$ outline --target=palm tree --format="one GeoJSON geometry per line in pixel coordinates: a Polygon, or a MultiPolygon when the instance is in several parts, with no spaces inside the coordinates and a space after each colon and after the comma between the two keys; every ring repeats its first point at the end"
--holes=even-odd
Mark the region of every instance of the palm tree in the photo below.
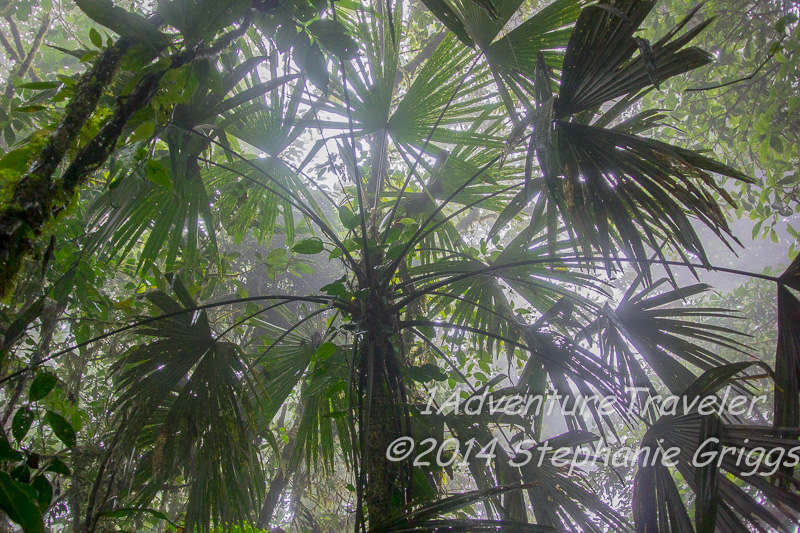
{"type": "Polygon", "coordinates": [[[343,464],[353,481],[355,531],[474,531],[631,530],[627,515],[593,493],[578,473],[551,464],[519,463],[519,456],[614,439],[621,422],[643,430],[643,445],[680,448],[676,470],[694,496],[694,520],[669,468],[642,463],[636,475],[632,512],[636,531],[790,529],[800,505],[788,462],[770,477],[748,476],[732,461],[696,467],[691,454],[711,436],[735,450],[790,450],[798,437],[799,342],[798,261],[776,281],[779,288],[780,336],[775,370],[758,361],[733,362],[716,355],[716,346],[747,353],[743,336],[697,318],[732,315],[730,310],[674,305],[707,291],[705,284],[678,288],[674,268],[713,269],[695,229],[699,223],[735,246],[720,201],[731,202],[720,177],[749,183],[750,178],[702,154],[643,136],[667,118],[659,110],[641,109],[640,99],[664,81],[712,62],[710,54],[688,45],[711,21],[695,23],[698,7],[655,43],[635,36],[656,2],[557,0],[542,8],[513,0],[422,0],[448,31],[444,36],[416,23],[406,2],[275,4],[265,2],[163,2],[149,19],[100,2],[78,1],[88,16],[123,36],[103,50],[77,86],[60,123],[81,129],[106,90],[119,96],[94,136],[82,141],[56,127],[44,147],[18,164],[14,196],[0,214],[4,289],[17,273],[36,236],[80,186],[94,188],[85,218],[96,222],[84,240],[84,253],[134,261],[140,277],[167,270],[166,283],[146,295],[157,314],[122,328],[140,336],[113,364],[115,424],[119,429],[85,505],[84,530],[149,508],[166,486],[186,484],[185,528],[195,530],[257,520],[267,526],[274,501],[260,459],[265,447],[284,460],[280,482],[302,462],[327,470],[343,464]],[[222,239],[240,241],[252,231],[262,246],[278,233],[295,255],[337,262],[337,278],[308,294],[283,291],[208,302],[183,281],[209,255],[217,262],[222,239]],[[451,379],[465,384],[463,403],[490,390],[497,398],[557,391],[569,405],[591,395],[617,398],[615,414],[589,407],[597,436],[584,416],[565,415],[566,433],[547,440],[542,413],[503,421],[487,414],[467,416],[455,409],[423,414],[432,382],[451,379]],[[628,388],[689,398],[714,395],[730,382],[743,392],[758,367],[775,382],[774,426],[749,426],[747,421],[689,411],[659,416],[633,400],[628,388]],[[483,450],[499,439],[490,459],[464,458],[475,489],[443,498],[442,469],[388,458],[393,441],[409,437],[415,442],[451,438],[483,450]],[[505,352],[510,370],[503,376],[464,376],[462,353],[497,364],[505,352]],[[273,421],[288,408],[298,422],[286,448],[275,441],[273,421]],[[636,277],[623,294],[615,294],[608,282],[626,266],[636,277]],[[253,302],[260,306],[214,319],[208,311],[253,302]],[[485,505],[481,519],[451,514],[481,501],[485,505]],[[108,185],[85,185],[97,169],[109,170],[108,185]],[[526,438],[524,447],[512,446],[511,431],[526,438]],[[664,265],[667,278],[654,280],[655,265],[664,265]]]}

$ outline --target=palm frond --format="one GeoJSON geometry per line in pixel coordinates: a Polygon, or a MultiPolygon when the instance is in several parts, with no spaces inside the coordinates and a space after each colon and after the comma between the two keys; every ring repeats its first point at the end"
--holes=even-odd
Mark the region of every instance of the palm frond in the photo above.
{"type": "MultiPolygon", "coordinates": [[[[652,47],[652,57],[633,56],[639,48],[633,34],[655,3],[636,0],[628,0],[620,5],[589,6],[582,11],[568,44],[558,96],[553,103],[554,127],[537,133],[538,140],[530,145],[538,156],[549,198],[558,208],[571,230],[575,231],[582,247],[599,249],[607,257],[613,257],[619,249],[629,258],[646,259],[648,247],[661,255],[666,242],[685,258],[687,253],[698,256],[705,265],[708,261],[699,239],[688,218],[692,215],[709,227],[721,239],[735,239],[713,195],[717,194],[731,203],[729,195],[712,179],[712,174],[719,174],[743,181],[751,181],[744,174],[697,153],[614,129],[586,125],[578,114],[584,112],[592,114],[604,103],[637,93],[652,83],[691,70],[709,61],[708,55],[697,49],[680,50],[707,25],[701,23],[680,37],[675,37],[685,21],[652,47]],[[647,66],[653,60],[656,64],[654,71],[647,66]]],[[[649,269],[640,265],[639,269],[649,281],[649,269]]]]}
{"type": "MultiPolygon", "coordinates": [[[[764,474],[786,462],[787,451],[797,446],[798,428],[793,428],[782,434],[778,429],[762,426],[723,424],[713,415],[687,414],[662,417],[646,432],[642,446],[650,446],[651,455],[658,449],[663,451],[673,448],[679,451],[675,460],[677,470],[690,489],[696,494],[695,519],[698,530],[712,524],[715,516],[717,531],[740,531],[748,526],[759,530],[792,531],[800,518],[797,512],[800,498],[795,492],[771,485],[764,474]],[[702,467],[695,459],[699,450],[712,455],[715,459],[702,467]],[[764,457],[775,450],[781,452],[777,460],[764,461],[764,457]],[[742,484],[757,490],[760,495],[757,499],[743,488],[742,484]],[[756,463],[751,459],[741,460],[744,456],[760,459],[756,463]],[[727,450],[726,454],[720,455],[722,448],[727,450]]],[[[644,531],[646,527],[669,525],[671,527],[687,528],[685,507],[676,496],[675,482],[664,467],[652,466],[648,460],[639,470],[634,491],[634,514],[637,530],[644,531]],[[654,490],[666,499],[652,500],[654,490]]],[[[780,479],[790,484],[797,483],[785,474],[777,473],[780,479]]]]}
{"type": "Polygon", "coordinates": [[[490,64],[509,85],[518,97],[524,102],[528,101],[526,94],[532,95],[537,85],[534,76],[539,55],[543,52],[549,67],[560,71],[563,51],[570,39],[573,25],[587,2],[583,0],[557,0],[533,15],[511,31],[483,49],[490,64]]]}
{"type": "MultiPolygon", "coordinates": [[[[467,71],[469,63],[474,60],[475,53],[462,45],[453,36],[447,36],[421,68],[389,119],[387,130],[396,143],[421,147],[430,134],[431,125],[436,123],[442,110],[450,102],[454,91],[467,71]]],[[[450,105],[441,122],[443,127],[452,121],[460,122],[479,115],[487,105],[496,107],[496,104],[487,104],[486,94],[481,94],[481,89],[487,88],[490,83],[485,70],[472,71],[470,80],[462,90],[458,100],[450,105]]],[[[463,135],[441,127],[436,130],[431,140],[441,142],[452,142],[463,135]]],[[[482,138],[472,134],[476,141],[482,138]]]]}
{"type": "Polygon", "coordinates": [[[179,252],[182,248],[186,260],[191,263],[204,242],[216,250],[216,221],[209,207],[210,202],[197,159],[178,155],[172,165],[169,159],[153,160],[153,164],[157,165],[168,178],[171,187],[147,179],[147,165],[142,165],[124,178],[118,187],[106,191],[92,203],[89,210],[99,225],[90,240],[90,249],[102,248],[119,260],[124,259],[141,238],[145,237],[144,248],[138,259],[138,269],[143,272],[156,261],[161,251],[166,248],[166,269],[172,269],[179,252]]]}
{"type": "Polygon", "coordinates": [[[790,266],[779,278],[778,297],[778,332],[777,349],[775,365],[775,417],[774,424],[778,427],[795,427],[800,425],[800,301],[790,289],[800,290],[800,257],[796,257],[790,266]]]}
{"type": "MultiPolygon", "coordinates": [[[[254,420],[248,417],[253,411],[240,376],[247,369],[235,344],[214,339],[205,311],[192,314],[182,314],[141,329],[140,334],[156,337],[154,341],[138,345],[127,351],[113,367],[122,392],[117,402],[118,409],[128,417],[122,432],[128,456],[133,457],[138,479],[152,480],[138,490],[134,498],[139,505],[146,505],[163,486],[181,478],[192,480],[186,511],[186,526],[207,531],[210,523],[228,523],[247,519],[255,503],[262,495],[263,488],[253,437],[254,420]]],[[[149,292],[148,299],[164,313],[175,313],[183,308],[195,306],[178,279],[173,282],[176,299],[162,292],[149,292]]]]}
{"type": "Polygon", "coordinates": [[[596,320],[585,327],[584,334],[591,335],[599,327],[599,342],[603,357],[629,386],[654,389],[641,364],[635,357],[633,350],[638,352],[667,388],[675,394],[685,391],[695,379],[695,374],[680,362],[685,362],[702,371],[708,370],[725,364],[726,360],[703,344],[709,343],[745,354],[748,348],[736,337],[743,338],[743,334],[730,328],[697,322],[693,319],[698,316],[711,316],[726,317],[735,316],[730,310],[718,308],[663,307],[705,292],[709,286],[700,284],[656,294],[656,289],[667,283],[667,279],[662,279],[635,294],[641,282],[640,277],[631,286],[615,310],[608,305],[603,307],[596,320]]]}

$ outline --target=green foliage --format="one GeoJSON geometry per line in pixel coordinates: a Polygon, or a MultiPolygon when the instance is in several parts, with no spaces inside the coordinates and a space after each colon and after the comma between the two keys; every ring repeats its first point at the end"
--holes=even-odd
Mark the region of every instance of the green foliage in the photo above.
{"type": "Polygon", "coordinates": [[[53,389],[57,383],[57,378],[51,374],[45,373],[39,373],[31,384],[29,392],[29,402],[35,402],[44,399],[53,389]]]}
{"type": "MultiPolygon", "coordinates": [[[[17,450],[13,448],[4,437],[0,442],[0,460],[8,470],[0,473],[0,509],[26,533],[45,532],[45,527],[43,518],[53,502],[54,492],[52,481],[43,473],[52,472],[61,476],[70,476],[70,471],[58,457],[52,457],[45,468],[44,459],[40,455],[25,448],[17,450]]],[[[28,406],[23,406],[16,411],[11,424],[12,435],[20,448],[32,424],[37,417],[37,413],[28,406]]],[[[70,435],[68,446],[75,447],[75,432],[67,421],[55,413],[48,411],[45,418],[58,436],[70,435]]]]}
{"type": "MultiPolygon", "coordinates": [[[[736,215],[753,221],[753,235],[778,240],[787,230],[792,251],[796,248],[797,228],[790,216],[796,212],[798,143],[795,113],[800,101],[792,88],[797,79],[798,46],[796,13],[781,2],[757,2],[737,0],[724,5],[715,3],[703,7],[707,17],[716,17],[714,23],[698,37],[701,45],[715,53],[716,59],[714,63],[685,77],[671,80],[661,92],[653,92],[645,97],[645,105],[669,109],[681,129],[661,129],[657,134],[664,140],[683,139],[691,145],[709,145],[724,160],[741,168],[758,179],[756,184],[726,187],[737,203],[736,215]]],[[[653,17],[648,33],[662,31],[680,17],[693,3],[681,1],[665,2],[664,17],[653,17]]]]}
{"type": "MultiPolygon", "coordinates": [[[[776,291],[749,285],[728,297],[713,295],[707,284],[677,285],[676,269],[714,269],[716,256],[698,228],[703,226],[726,247],[738,242],[727,220],[734,210],[760,221],[753,234],[773,229],[775,194],[791,198],[791,122],[775,118],[794,107],[793,80],[776,88],[752,121],[756,143],[732,93],[720,91],[717,103],[680,92],[687,83],[708,83],[710,68],[744,69],[765,45],[784,76],[791,76],[797,21],[786,12],[773,22],[774,35],[725,40],[705,9],[665,0],[667,14],[648,25],[659,8],[650,1],[487,1],[360,2],[160,0],[151,14],[135,4],[82,0],[62,14],[82,42],[70,44],[60,36],[38,54],[31,82],[14,79],[2,116],[0,239],[20,234],[6,213],[39,212],[16,242],[4,273],[20,277],[0,316],[7,439],[0,439],[0,508],[27,532],[44,530],[43,516],[57,528],[141,530],[165,526],[181,531],[349,530],[412,531],[790,530],[800,508],[792,466],[785,462],[771,476],[748,476],[734,463],[695,467],[690,456],[706,437],[738,452],[790,449],[800,436],[798,259],[782,275],[760,275],[777,286],[777,334],[736,326],[741,299],[749,318],[761,323],[776,291]],[[597,442],[680,448],[675,468],[645,464],[616,471],[599,464],[577,470],[516,460],[562,448],[578,453],[597,442]],[[774,407],[747,419],[661,412],[643,402],[666,393],[689,399],[762,390],[774,395],[774,407]],[[465,414],[464,408],[486,392],[508,401],[517,395],[557,394],[570,406],[589,396],[614,397],[616,409],[559,414],[465,414]],[[453,461],[445,466],[390,462],[385,451],[396,437],[467,443],[494,454],[467,458],[464,450],[438,450],[453,461]],[[708,131],[698,121],[713,114],[714,154],[690,140],[708,131]],[[426,412],[432,387],[452,395],[445,408],[426,412]],[[719,62],[697,45],[726,41],[719,62]],[[751,178],[756,152],[769,175],[751,178]]],[[[21,3],[10,12],[21,23],[44,9],[21,3]]]]}
{"type": "Polygon", "coordinates": [[[36,533],[45,531],[44,524],[41,513],[35,503],[35,497],[31,498],[31,491],[35,496],[36,492],[31,486],[31,490],[27,490],[25,485],[13,479],[6,472],[0,472],[0,507],[8,516],[12,520],[21,526],[26,533],[36,533]]]}

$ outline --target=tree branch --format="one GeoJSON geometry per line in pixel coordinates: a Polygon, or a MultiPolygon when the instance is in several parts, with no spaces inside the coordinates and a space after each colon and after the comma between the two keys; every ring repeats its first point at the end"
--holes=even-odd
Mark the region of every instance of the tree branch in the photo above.
{"type": "Polygon", "coordinates": [[[435,50],[441,43],[449,31],[443,29],[429,39],[423,47],[406,65],[401,68],[397,69],[394,82],[395,88],[402,80],[404,75],[410,75],[425,61],[430,58],[435,50]]]}
{"type": "Polygon", "coordinates": [[[31,66],[33,60],[40,47],[43,37],[49,28],[50,18],[50,14],[46,13],[43,18],[40,27],[35,36],[32,44],[23,62],[18,65],[13,74],[9,76],[6,88],[4,94],[8,100],[13,96],[14,92],[13,78],[16,76],[22,78],[26,75],[28,70],[31,66]]]}
{"type": "Polygon", "coordinates": [[[744,77],[731,81],[715,85],[703,87],[691,88],[685,89],[685,92],[695,92],[712,90],[727,87],[745,81],[753,79],[761,70],[774,56],[774,52],[771,52],[761,64],[750,74],[744,77]]]}
{"type": "Polygon", "coordinates": [[[96,136],[81,150],[68,167],[60,181],[54,183],[52,177],[87,120],[95,110],[101,94],[111,83],[122,58],[135,42],[122,37],[102,54],[93,67],[81,79],[74,98],[70,102],[59,125],[49,138],[41,153],[18,182],[11,201],[0,210],[0,298],[4,297],[21,266],[23,258],[33,247],[34,240],[47,222],[64,209],[75,191],[87,175],[101,166],[113,150],[129,118],[137,111],[147,105],[157,90],[160,79],[168,71],[196,61],[215,58],[235,40],[243,35],[249,27],[250,17],[248,12],[239,26],[221,37],[208,48],[187,50],[173,56],[169,68],[148,75],[141,79],[131,94],[124,98],[119,98],[114,115],[104,125],[96,136]]]}
{"type": "Polygon", "coordinates": [[[17,62],[20,60],[19,56],[16,51],[11,44],[6,38],[4,33],[0,33],[0,43],[6,51],[12,61],[17,62]]]}
{"type": "Polygon", "coordinates": [[[25,54],[25,49],[21,39],[21,37],[16,24],[10,16],[6,16],[5,19],[9,25],[11,33],[14,39],[17,49],[18,57],[22,58],[25,54]]]}
{"type": "Polygon", "coordinates": [[[52,217],[54,204],[60,209],[67,202],[59,186],[52,183],[52,176],[75,140],[79,135],[82,127],[94,111],[103,92],[113,79],[121,59],[133,43],[127,39],[121,39],[100,56],[92,68],[83,75],[73,98],[69,103],[59,124],[49,137],[44,147],[17,184],[10,202],[2,207],[0,214],[0,298],[5,295],[25,256],[33,246],[33,238],[41,232],[41,227],[52,217]]]}

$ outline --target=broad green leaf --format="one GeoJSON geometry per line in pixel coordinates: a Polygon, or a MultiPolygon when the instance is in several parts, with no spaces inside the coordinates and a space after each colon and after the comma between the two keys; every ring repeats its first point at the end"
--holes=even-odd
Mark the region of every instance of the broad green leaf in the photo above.
{"type": "Polygon", "coordinates": [[[288,22],[279,26],[275,35],[275,44],[278,51],[284,53],[289,51],[296,42],[298,35],[298,31],[294,23],[288,22]]]}
{"type": "Polygon", "coordinates": [[[247,0],[230,0],[222,3],[216,0],[158,0],[158,12],[167,23],[179,29],[184,36],[191,42],[199,41],[205,38],[210,38],[219,30],[241,19],[252,3],[247,0]]]}
{"type": "Polygon", "coordinates": [[[317,37],[334,33],[339,34],[344,34],[348,33],[347,28],[339,21],[331,19],[319,19],[308,25],[308,29],[313,35],[317,37]]]}
{"type": "Polygon", "coordinates": [[[448,376],[436,365],[430,363],[420,366],[414,366],[406,368],[406,374],[409,378],[419,382],[425,382],[436,381],[441,382],[446,381],[448,376]]]}
{"type": "Polygon", "coordinates": [[[75,0],[79,7],[94,21],[109,28],[124,37],[130,38],[140,44],[158,49],[166,47],[172,41],[168,36],[162,33],[150,22],[143,17],[117,6],[110,0],[75,0]]]}
{"type": "Polygon", "coordinates": [[[328,359],[332,355],[333,355],[337,348],[336,345],[330,342],[326,342],[321,345],[315,352],[315,357],[319,360],[324,360],[328,359]]]}
{"type": "Polygon", "coordinates": [[[329,76],[324,55],[319,47],[316,43],[312,43],[306,52],[303,61],[303,69],[310,82],[325,94],[328,90],[329,76]]]}
{"type": "Polygon", "coordinates": [[[40,474],[40,475],[35,476],[30,485],[36,490],[37,495],[36,502],[39,510],[43,513],[49,508],[53,498],[53,488],[50,482],[44,475],[40,474]]]}
{"type": "Polygon", "coordinates": [[[42,81],[38,82],[30,82],[21,84],[16,86],[17,89],[28,89],[38,91],[48,90],[57,88],[61,86],[61,82],[49,81],[42,81]]]}
{"type": "Polygon", "coordinates": [[[103,42],[102,37],[99,33],[95,28],[91,28],[89,32],[90,41],[98,48],[103,48],[103,42]]]}
{"type": "Polygon", "coordinates": [[[29,406],[24,406],[17,410],[13,418],[11,427],[13,436],[19,443],[26,436],[35,417],[34,411],[29,406]]]}
{"type": "Polygon", "coordinates": [[[340,22],[329,19],[323,19],[312,22],[307,29],[318,39],[323,46],[339,58],[345,60],[350,60],[357,56],[358,52],[358,46],[354,39],[347,34],[347,29],[340,22]]]}
{"type": "Polygon", "coordinates": [[[67,476],[71,475],[71,471],[62,460],[56,457],[57,458],[53,458],[51,462],[45,470],[47,472],[52,472],[60,475],[67,476]]]}
{"type": "Polygon", "coordinates": [[[345,228],[349,230],[353,230],[359,226],[360,218],[357,216],[345,205],[338,208],[338,212],[339,218],[345,228]]]}
{"type": "Polygon", "coordinates": [[[324,244],[320,239],[316,238],[309,238],[300,241],[295,244],[292,249],[295,252],[301,254],[311,255],[319,253],[324,249],[324,244]]]}
{"type": "Polygon", "coordinates": [[[146,121],[139,125],[131,134],[128,139],[128,142],[139,142],[144,141],[150,139],[153,134],[155,130],[155,121],[146,121]]]}
{"type": "Polygon", "coordinates": [[[8,152],[0,158],[0,168],[12,170],[21,173],[26,171],[28,166],[28,161],[31,155],[31,149],[28,147],[23,147],[8,152]]]}
{"type": "Polygon", "coordinates": [[[45,372],[39,372],[36,376],[30,387],[29,394],[29,402],[35,402],[44,399],[53,389],[59,380],[53,375],[45,372]]]}
{"type": "Polygon", "coordinates": [[[5,438],[0,437],[0,462],[13,461],[20,461],[23,457],[22,453],[12,448],[11,446],[5,438]]]}
{"type": "Polygon", "coordinates": [[[147,177],[150,181],[167,188],[172,189],[173,185],[166,167],[160,161],[149,159],[146,164],[147,177]]]}
{"type": "Polygon", "coordinates": [[[318,37],[320,44],[340,59],[347,60],[351,60],[358,56],[359,51],[357,43],[353,39],[347,35],[338,33],[328,33],[318,37]]]}
{"type": "Polygon", "coordinates": [[[0,507],[8,516],[11,520],[20,525],[25,533],[45,533],[44,521],[41,512],[22,484],[14,480],[5,472],[0,472],[0,507]]]}
{"type": "Polygon", "coordinates": [[[332,296],[341,296],[347,292],[346,286],[342,282],[337,280],[320,288],[320,291],[328,294],[332,296]]]}
{"type": "Polygon", "coordinates": [[[62,416],[52,411],[46,411],[45,420],[51,428],[56,436],[63,444],[69,448],[73,448],[77,443],[77,435],[71,424],[62,416]]]}
{"type": "Polygon", "coordinates": [[[53,299],[60,304],[66,304],[69,297],[73,289],[77,270],[77,268],[71,268],[57,281],[53,289],[53,299]]]}

